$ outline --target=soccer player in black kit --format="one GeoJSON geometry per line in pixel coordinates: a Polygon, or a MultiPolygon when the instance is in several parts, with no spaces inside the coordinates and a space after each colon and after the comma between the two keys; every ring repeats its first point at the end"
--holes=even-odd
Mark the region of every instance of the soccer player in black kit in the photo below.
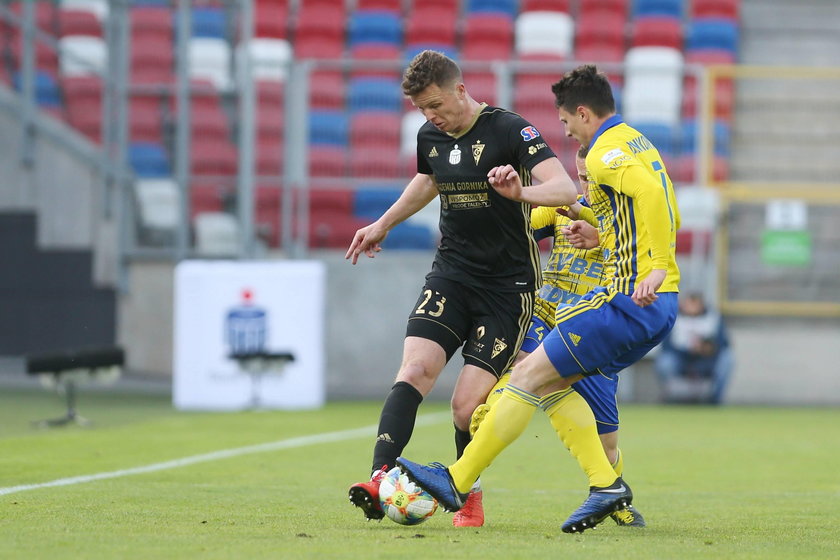
{"type": "MultiPolygon", "coordinates": [[[[416,55],[404,73],[402,89],[427,120],[417,135],[418,172],[398,199],[377,221],[357,231],[345,256],[355,264],[362,252],[372,259],[390,230],[440,196],[442,240],[422,291],[409,316],[401,364],[396,380],[383,406],[373,454],[371,480],[355,484],[349,489],[350,501],[362,509],[368,520],[384,517],[377,497],[381,478],[410,441],[419,405],[448,361],[461,346],[464,362],[451,399],[455,432],[456,452],[459,457],[470,440],[469,425],[472,413],[511,364],[527,332],[540,279],[539,251],[530,226],[530,205],[500,196],[491,184],[518,182],[529,189],[529,200],[540,205],[570,205],[576,201],[577,188],[537,129],[516,113],[477,102],[467,93],[458,64],[439,52],[427,50],[416,55]]],[[[480,526],[485,522],[478,481],[466,504],[452,520],[455,526],[480,526]]]]}

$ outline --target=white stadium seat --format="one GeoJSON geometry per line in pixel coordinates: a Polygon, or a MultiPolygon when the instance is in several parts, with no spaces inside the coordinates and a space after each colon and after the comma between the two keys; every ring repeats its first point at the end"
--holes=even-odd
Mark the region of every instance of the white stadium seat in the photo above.
{"type": "Polygon", "coordinates": [[[247,43],[240,43],[237,48],[237,60],[240,71],[244,68],[245,56],[250,54],[253,76],[255,80],[276,81],[282,82],[286,80],[288,73],[288,67],[292,57],[292,49],[290,43],[284,39],[256,38],[247,43]]]}
{"type": "Polygon", "coordinates": [[[85,11],[94,14],[100,21],[104,21],[107,17],[109,13],[109,5],[108,0],[61,0],[60,7],[62,10],[85,11]]]}
{"type": "Polygon", "coordinates": [[[560,12],[531,11],[522,13],[516,18],[515,29],[515,50],[517,55],[526,55],[543,54],[569,57],[572,51],[574,35],[574,26],[572,18],[567,14],[560,12]]]}
{"type": "Polygon", "coordinates": [[[238,225],[234,216],[223,212],[207,212],[196,215],[194,224],[195,230],[195,246],[196,252],[202,255],[219,257],[234,256],[239,253],[238,238],[238,225]]]}
{"type": "Polygon", "coordinates": [[[61,71],[64,76],[100,75],[107,70],[107,47],[101,38],[91,36],[71,35],[59,39],[59,62],[61,71]]]}
{"type": "Polygon", "coordinates": [[[206,79],[212,82],[216,88],[222,91],[228,91],[232,89],[232,83],[230,67],[231,50],[227,41],[221,39],[200,37],[190,39],[189,48],[190,77],[194,79],[206,79]]]}
{"type": "Polygon", "coordinates": [[[646,46],[629,48],[625,57],[625,85],[622,98],[623,107],[622,113],[627,122],[655,122],[674,126],[680,123],[684,61],[682,53],[670,47],[646,46]]]}
{"type": "Polygon", "coordinates": [[[403,115],[401,129],[401,144],[400,153],[404,156],[410,156],[416,153],[416,141],[417,133],[420,128],[426,121],[425,117],[418,110],[408,112],[403,115]]]}

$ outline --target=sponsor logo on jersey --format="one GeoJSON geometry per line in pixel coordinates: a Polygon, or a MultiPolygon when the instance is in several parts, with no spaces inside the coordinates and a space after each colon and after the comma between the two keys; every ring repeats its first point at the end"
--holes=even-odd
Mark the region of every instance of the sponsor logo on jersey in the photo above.
{"type": "Polygon", "coordinates": [[[528,150],[530,156],[535,154],[540,150],[547,147],[546,143],[543,142],[538,144],[530,146],[528,150]]]}
{"type": "Polygon", "coordinates": [[[482,325],[477,328],[477,332],[476,334],[478,339],[480,340],[484,336],[485,332],[485,327],[482,325]]]}
{"type": "Polygon", "coordinates": [[[530,141],[540,136],[540,132],[533,126],[528,126],[521,129],[520,133],[523,138],[526,142],[530,141]]]}
{"type": "Polygon", "coordinates": [[[449,155],[449,163],[453,165],[459,164],[461,160],[461,151],[456,144],[452,150],[449,155]]]}
{"type": "Polygon", "coordinates": [[[578,346],[580,341],[581,341],[581,336],[571,332],[567,332],[570,339],[575,346],[578,346]]]}
{"type": "Polygon", "coordinates": [[[502,340],[496,338],[494,342],[493,351],[491,355],[492,358],[495,358],[498,354],[502,352],[507,348],[507,344],[502,340]]]}
{"type": "Polygon", "coordinates": [[[391,437],[389,433],[384,433],[379,435],[376,439],[376,441],[381,441],[389,443],[393,443],[393,439],[391,437]]]}
{"type": "Polygon", "coordinates": [[[476,166],[478,165],[481,156],[485,147],[486,146],[480,142],[482,141],[478,140],[475,142],[477,143],[472,145],[472,151],[476,166]]]}
{"type": "Polygon", "coordinates": [[[432,158],[433,157],[438,157],[439,154],[436,148],[436,147],[433,146],[433,147],[430,152],[429,151],[428,157],[432,158]]]}
{"type": "Polygon", "coordinates": [[[620,148],[616,148],[603,155],[601,159],[603,163],[612,169],[616,169],[625,162],[630,160],[631,156],[622,151],[620,148]]]}

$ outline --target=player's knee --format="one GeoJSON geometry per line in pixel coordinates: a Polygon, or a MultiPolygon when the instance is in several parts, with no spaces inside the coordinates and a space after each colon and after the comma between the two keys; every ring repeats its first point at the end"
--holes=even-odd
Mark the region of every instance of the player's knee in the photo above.
{"type": "Polygon", "coordinates": [[[397,375],[396,381],[402,381],[408,383],[425,395],[433,386],[439,372],[435,371],[431,368],[421,362],[410,362],[402,365],[397,375]]]}

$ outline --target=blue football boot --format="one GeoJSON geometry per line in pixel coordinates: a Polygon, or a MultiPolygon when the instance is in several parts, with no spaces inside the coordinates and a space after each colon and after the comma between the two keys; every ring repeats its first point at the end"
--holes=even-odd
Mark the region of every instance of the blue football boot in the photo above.
{"type": "Polygon", "coordinates": [[[460,510],[468,499],[469,493],[459,493],[447,468],[442,463],[432,463],[428,465],[422,465],[400,457],[396,461],[402,472],[406,474],[409,479],[432,495],[446,511],[453,512],[460,510]]]}
{"type": "Polygon", "coordinates": [[[568,533],[582,532],[587,529],[593,528],[612,513],[628,507],[632,500],[632,492],[627,484],[619,476],[613,484],[607,487],[591,487],[589,496],[585,501],[565,522],[562,526],[562,531],[568,533]]]}

